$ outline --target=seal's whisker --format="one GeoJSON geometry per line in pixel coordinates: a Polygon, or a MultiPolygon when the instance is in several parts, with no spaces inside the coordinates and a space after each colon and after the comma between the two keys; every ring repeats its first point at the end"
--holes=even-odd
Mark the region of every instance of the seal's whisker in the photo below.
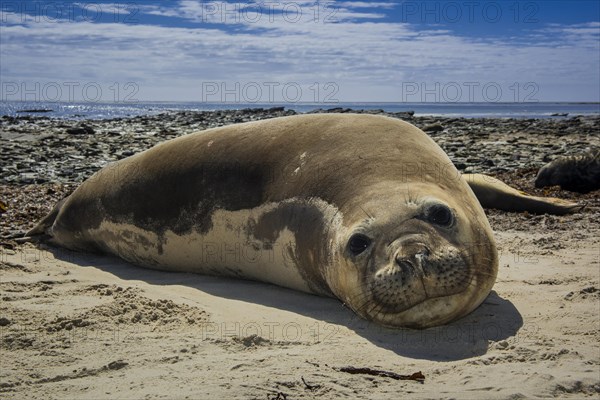
{"type": "MultiPolygon", "coordinates": [[[[362,311],[365,307],[371,300],[371,296],[367,293],[361,293],[356,299],[359,306],[357,307],[357,311],[362,311]]],[[[354,302],[354,299],[351,300],[354,302]]]]}

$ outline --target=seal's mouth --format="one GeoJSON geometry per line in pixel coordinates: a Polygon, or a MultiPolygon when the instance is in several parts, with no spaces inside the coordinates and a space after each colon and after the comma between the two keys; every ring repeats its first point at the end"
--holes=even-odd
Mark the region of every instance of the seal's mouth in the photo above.
{"type": "MultiPolygon", "coordinates": [[[[365,282],[368,292],[372,294],[372,300],[375,305],[368,313],[372,315],[379,313],[400,313],[428,300],[459,294],[468,288],[472,277],[470,265],[457,248],[449,247],[436,252],[431,252],[428,247],[422,245],[422,249],[409,256],[401,254],[396,254],[390,263],[365,276],[365,282]]],[[[373,271],[373,267],[368,270],[373,271]]]]}

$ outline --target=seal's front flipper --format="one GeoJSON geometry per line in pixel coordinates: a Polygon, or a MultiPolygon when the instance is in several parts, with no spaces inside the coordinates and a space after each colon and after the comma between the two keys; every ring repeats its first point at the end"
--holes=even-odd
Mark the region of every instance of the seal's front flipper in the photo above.
{"type": "Polygon", "coordinates": [[[28,231],[25,235],[26,238],[43,235],[51,236],[50,229],[53,225],[55,220],[63,205],[66,199],[66,197],[56,204],[49,214],[46,215],[35,227],[28,231]]]}
{"type": "Polygon", "coordinates": [[[580,211],[585,206],[562,199],[548,197],[547,198],[532,196],[511,187],[496,178],[481,174],[463,174],[463,177],[470,186],[483,208],[493,208],[502,210],[519,212],[526,211],[537,214],[541,214],[545,213],[559,215],[580,211]]]}

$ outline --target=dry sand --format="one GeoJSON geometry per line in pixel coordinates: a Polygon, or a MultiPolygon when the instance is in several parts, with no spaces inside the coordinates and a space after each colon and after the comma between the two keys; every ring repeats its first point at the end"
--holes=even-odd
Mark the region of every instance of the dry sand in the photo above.
{"type": "Polygon", "coordinates": [[[258,399],[335,398],[475,398],[598,398],[600,391],[599,305],[600,301],[600,238],[596,213],[562,217],[540,216],[532,220],[525,215],[490,212],[501,256],[499,276],[493,292],[476,312],[450,325],[421,331],[383,329],[358,318],[337,300],[317,297],[261,283],[142,269],[111,257],[76,253],[54,248],[37,248],[30,244],[2,251],[0,293],[1,352],[0,391],[1,398],[254,398],[258,399]],[[346,366],[363,367],[409,375],[422,370],[424,383],[341,371],[346,366]]]}

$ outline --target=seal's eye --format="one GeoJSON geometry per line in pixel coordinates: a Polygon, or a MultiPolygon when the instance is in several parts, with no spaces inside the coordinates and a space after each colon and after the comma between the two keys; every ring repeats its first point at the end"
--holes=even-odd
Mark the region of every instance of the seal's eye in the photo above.
{"type": "Polygon", "coordinates": [[[452,211],[446,206],[441,204],[435,204],[430,207],[427,211],[427,220],[432,223],[441,226],[448,227],[453,224],[454,218],[452,211]]]}
{"type": "Polygon", "coordinates": [[[371,239],[363,234],[355,234],[350,237],[348,244],[348,247],[351,253],[355,256],[362,253],[368,248],[371,243],[371,239]]]}

